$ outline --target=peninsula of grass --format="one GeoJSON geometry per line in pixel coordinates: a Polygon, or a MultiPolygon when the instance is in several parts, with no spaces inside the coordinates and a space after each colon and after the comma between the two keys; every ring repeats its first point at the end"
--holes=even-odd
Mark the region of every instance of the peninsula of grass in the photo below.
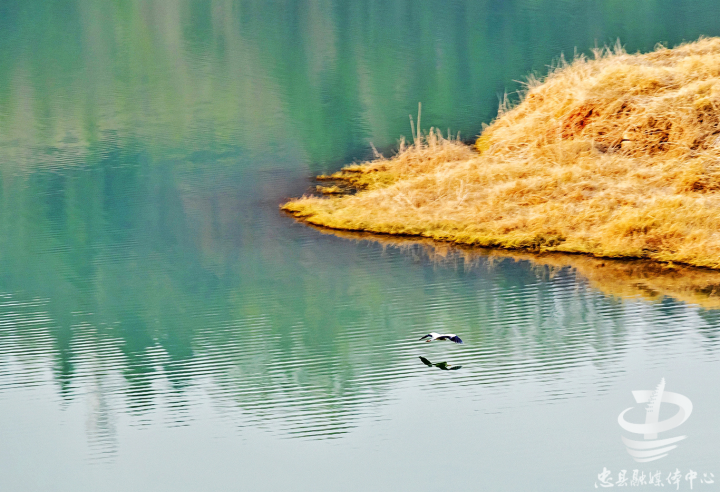
{"type": "Polygon", "coordinates": [[[397,155],[347,167],[331,176],[317,177],[328,182],[326,197],[307,196],[287,202],[282,208],[308,223],[336,229],[424,237],[467,245],[591,254],[600,257],[634,257],[720,269],[720,38],[708,38],[669,49],[662,46],[650,53],[629,55],[619,47],[598,49],[591,58],[581,56],[552,70],[543,81],[531,79],[519,105],[501,108],[496,120],[485,128],[473,147],[435,131],[415,134],[412,145],[402,142],[397,155]]]}

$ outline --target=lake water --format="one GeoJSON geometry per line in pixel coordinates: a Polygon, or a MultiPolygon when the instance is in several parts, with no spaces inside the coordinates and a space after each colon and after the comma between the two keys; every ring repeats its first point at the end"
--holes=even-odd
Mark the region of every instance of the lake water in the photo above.
{"type": "MultiPolygon", "coordinates": [[[[398,491],[407,490],[590,491],[627,469],[629,488],[654,489],[649,480],[659,471],[667,490],[720,490],[720,388],[720,312],[677,296],[618,295],[588,280],[567,258],[552,265],[485,252],[478,255],[326,234],[281,215],[277,205],[310,189],[313,176],[371,156],[371,143],[386,154],[410,128],[408,117],[423,102],[422,122],[471,138],[495,116],[499,101],[532,71],[541,74],[560,57],[620,39],[631,52],[720,33],[720,4],[713,0],[565,1],[388,1],[6,0],[0,6],[0,487],[9,491],[398,491]],[[648,463],[634,462],[620,438],[643,439],[620,429],[617,415],[633,406],[625,419],[642,424],[647,414],[630,391],[655,389],[664,377],[667,391],[686,395],[694,406],[688,421],[659,437],[687,436],[667,457],[648,463]],[[430,331],[457,333],[466,343],[423,343],[417,339],[430,331]],[[463,367],[452,372],[425,366],[419,357],[463,367]]],[[[678,407],[666,402],[660,409],[661,421],[673,416],[678,407]]],[[[640,280],[617,280],[632,289],[640,280]]]]}

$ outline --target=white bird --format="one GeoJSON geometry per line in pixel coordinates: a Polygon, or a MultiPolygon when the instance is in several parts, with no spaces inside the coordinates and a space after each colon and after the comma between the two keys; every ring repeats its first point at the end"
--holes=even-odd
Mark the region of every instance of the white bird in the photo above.
{"type": "Polygon", "coordinates": [[[427,342],[435,340],[445,340],[452,341],[456,343],[463,343],[461,339],[457,335],[453,334],[441,334],[432,332],[420,338],[420,340],[428,339],[427,342]]]}

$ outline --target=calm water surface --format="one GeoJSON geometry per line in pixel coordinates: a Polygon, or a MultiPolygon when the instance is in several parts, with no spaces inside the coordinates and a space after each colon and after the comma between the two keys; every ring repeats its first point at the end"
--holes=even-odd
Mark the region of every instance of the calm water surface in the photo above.
{"type": "MultiPolygon", "coordinates": [[[[617,299],[595,289],[571,268],[548,268],[507,259],[467,261],[459,254],[436,263],[419,247],[396,248],[322,234],[278,213],[278,203],[309,190],[312,176],[370,156],[370,142],[386,153],[409,128],[408,116],[423,102],[423,122],[471,138],[494,117],[499,100],[530,72],[543,73],[558,56],[621,39],[630,51],[720,34],[720,7],[715,0],[681,1],[389,1],[9,0],[0,5],[0,489],[9,491],[504,490],[594,490],[602,469],[654,472],[699,472],[693,490],[719,489],[720,312],[675,300],[617,299]],[[667,390],[685,394],[695,404],[691,418],[671,435],[688,435],[668,457],[650,464],[636,464],[624,450],[617,415],[635,404],[631,390],[654,389],[664,376],[667,390]],[[430,331],[459,333],[466,344],[423,344],[416,339],[430,331]],[[418,356],[463,367],[455,372],[425,367],[418,356]],[[717,484],[698,483],[713,472],[717,484]]],[[[644,409],[637,405],[627,419],[643,423],[644,409]]],[[[661,420],[674,414],[673,405],[664,405],[661,420]]],[[[684,477],[678,489],[691,490],[684,477]]]]}

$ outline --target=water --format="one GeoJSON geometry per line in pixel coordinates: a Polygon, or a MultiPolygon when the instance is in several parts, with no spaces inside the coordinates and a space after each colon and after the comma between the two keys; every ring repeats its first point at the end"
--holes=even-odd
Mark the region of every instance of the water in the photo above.
{"type": "MultiPolygon", "coordinates": [[[[602,469],[653,470],[720,474],[717,424],[720,317],[716,311],[674,298],[613,297],[572,268],[491,256],[474,258],[451,252],[440,260],[423,245],[395,246],[320,233],[279,213],[278,204],[309,189],[313,176],[371,156],[370,142],[386,154],[409,129],[408,116],[423,102],[423,127],[435,126],[471,139],[495,114],[499,101],[530,72],[541,73],[561,55],[621,39],[630,51],[720,34],[719,6],[713,1],[590,2],[586,1],[447,2],[369,1],[24,1],[5,1],[0,8],[0,450],[2,490],[468,490],[594,490],[602,469]],[[645,466],[631,460],[621,443],[617,414],[635,404],[630,391],[654,388],[664,376],[668,390],[688,396],[695,406],[691,418],[673,433],[689,436],[668,457],[645,466]],[[430,331],[459,333],[464,345],[418,342],[419,337],[430,331]],[[463,366],[454,372],[425,367],[418,357],[463,366]]],[[[642,423],[640,405],[627,418],[642,423]]],[[[674,406],[664,405],[660,418],[672,416],[674,406]]]]}

